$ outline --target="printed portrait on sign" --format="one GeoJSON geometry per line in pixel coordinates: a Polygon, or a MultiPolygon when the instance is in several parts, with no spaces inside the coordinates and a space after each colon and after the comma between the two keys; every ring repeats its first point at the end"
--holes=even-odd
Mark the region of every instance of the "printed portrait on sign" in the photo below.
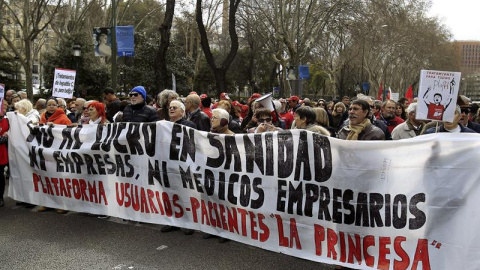
{"type": "Polygon", "coordinates": [[[111,32],[110,28],[94,28],[93,33],[94,44],[94,48],[95,56],[105,56],[109,57],[112,55],[111,42],[111,32]]]}

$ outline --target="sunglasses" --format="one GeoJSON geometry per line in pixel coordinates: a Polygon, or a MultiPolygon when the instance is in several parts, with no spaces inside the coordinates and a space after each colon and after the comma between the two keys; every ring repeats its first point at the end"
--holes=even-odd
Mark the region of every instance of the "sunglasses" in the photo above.
{"type": "Polygon", "coordinates": [[[470,113],[470,109],[461,109],[461,113],[465,113],[466,114],[470,113]]]}
{"type": "Polygon", "coordinates": [[[132,97],[136,97],[140,94],[136,93],[130,93],[129,96],[132,97]]]}
{"type": "Polygon", "coordinates": [[[171,106],[170,108],[169,106],[169,110],[176,110],[179,108],[175,106],[171,106]]]}
{"type": "Polygon", "coordinates": [[[272,118],[259,118],[258,121],[260,123],[268,122],[272,121],[272,118]]]}

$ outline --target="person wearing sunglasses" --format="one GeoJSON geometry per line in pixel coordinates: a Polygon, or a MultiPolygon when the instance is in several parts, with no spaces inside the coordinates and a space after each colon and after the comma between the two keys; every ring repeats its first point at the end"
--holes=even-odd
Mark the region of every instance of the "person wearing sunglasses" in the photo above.
{"type": "Polygon", "coordinates": [[[122,122],[154,122],[159,120],[159,117],[157,113],[156,109],[151,106],[147,105],[146,100],[147,93],[143,86],[136,86],[131,90],[129,94],[130,102],[123,111],[122,122]]]}
{"type": "Polygon", "coordinates": [[[255,112],[255,114],[253,119],[255,120],[256,119],[257,126],[252,128],[248,130],[248,133],[257,133],[270,132],[282,130],[282,129],[277,127],[273,125],[272,120],[271,112],[270,109],[266,108],[258,108],[255,112]]]}
{"type": "Polygon", "coordinates": [[[170,101],[169,112],[170,121],[175,123],[178,124],[184,125],[192,128],[197,129],[197,128],[196,124],[191,121],[184,119],[185,115],[185,106],[182,102],[177,100],[170,101]]]}
{"type": "Polygon", "coordinates": [[[472,109],[470,105],[463,105],[465,106],[461,106],[461,117],[459,123],[465,127],[469,128],[473,130],[478,133],[480,133],[480,124],[474,122],[470,120],[470,115],[472,111],[472,109]]]}

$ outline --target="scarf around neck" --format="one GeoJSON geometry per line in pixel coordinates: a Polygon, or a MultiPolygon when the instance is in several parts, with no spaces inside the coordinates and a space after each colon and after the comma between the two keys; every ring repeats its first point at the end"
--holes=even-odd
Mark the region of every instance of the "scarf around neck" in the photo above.
{"type": "Polygon", "coordinates": [[[350,131],[346,139],[347,140],[358,140],[358,137],[361,132],[371,124],[370,120],[367,118],[366,118],[360,123],[355,125],[349,124],[350,131]]]}

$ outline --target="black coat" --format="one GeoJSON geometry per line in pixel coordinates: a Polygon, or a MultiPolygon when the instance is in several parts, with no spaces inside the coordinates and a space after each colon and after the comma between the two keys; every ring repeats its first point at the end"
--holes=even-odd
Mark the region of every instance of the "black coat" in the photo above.
{"type": "Polygon", "coordinates": [[[159,118],[155,108],[152,107],[145,104],[135,105],[133,105],[133,107],[130,103],[123,111],[122,123],[123,122],[154,122],[159,120],[159,118]]]}
{"type": "Polygon", "coordinates": [[[192,122],[196,125],[196,129],[201,131],[205,131],[209,132],[211,129],[211,125],[210,118],[203,112],[199,109],[195,110],[190,116],[188,120],[192,122]]]}

